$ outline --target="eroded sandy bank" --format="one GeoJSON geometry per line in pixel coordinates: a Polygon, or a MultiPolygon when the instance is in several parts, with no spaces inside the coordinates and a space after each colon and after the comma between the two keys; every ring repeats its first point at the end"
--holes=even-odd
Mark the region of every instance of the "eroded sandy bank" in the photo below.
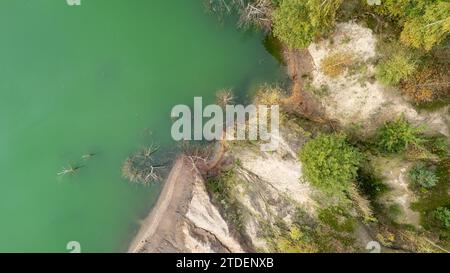
{"type": "Polygon", "coordinates": [[[145,220],[130,246],[127,252],[138,253],[209,252],[244,252],[238,243],[231,235],[227,224],[215,206],[213,206],[208,195],[202,178],[198,173],[189,158],[180,155],[176,161],[165,183],[156,205],[145,220]]]}

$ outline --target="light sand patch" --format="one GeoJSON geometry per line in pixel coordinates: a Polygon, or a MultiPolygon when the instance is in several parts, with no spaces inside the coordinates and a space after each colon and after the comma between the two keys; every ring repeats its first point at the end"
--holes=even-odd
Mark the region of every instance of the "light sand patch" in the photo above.
{"type": "Polygon", "coordinates": [[[411,209],[411,203],[415,201],[415,194],[409,189],[408,172],[412,164],[408,162],[404,162],[396,158],[378,158],[375,163],[381,173],[384,183],[389,186],[390,192],[381,198],[380,201],[388,205],[396,204],[400,206],[402,213],[397,220],[399,223],[410,224],[416,226],[420,226],[420,214],[411,209]]]}
{"type": "MultiPolygon", "coordinates": [[[[194,183],[193,192],[193,197],[190,203],[188,212],[187,212],[186,216],[190,223],[212,235],[224,246],[232,253],[243,252],[243,250],[235,239],[231,235],[227,224],[220,214],[217,208],[211,204],[211,201],[207,192],[203,181],[197,181],[194,183]]],[[[195,237],[187,236],[186,244],[189,249],[195,250],[195,252],[212,252],[211,247],[205,244],[201,244],[195,237]]]]}
{"type": "Polygon", "coordinates": [[[370,29],[360,26],[355,23],[342,23],[337,25],[337,29],[331,37],[332,43],[328,40],[323,40],[310,46],[309,50],[314,63],[313,76],[313,85],[317,88],[328,86],[329,94],[321,100],[327,116],[338,121],[345,126],[356,124],[362,127],[366,133],[372,133],[375,129],[386,121],[394,118],[403,114],[408,120],[417,125],[426,125],[431,132],[438,132],[450,137],[449,128],[450,121],[445,109],[431,113],[427,112],[419,112],[400,96],[399,91],[386,87],[374,80],[370,80],[374,74],[374,66],[372,61],[376,56],[376,37],[370,29]],[[337,52],[344,52],[353,54],[355,59],[365,63],[366,68],[349,74],[348,71],[337,77],[333,78],[329,77],[322,72],[320,68],[321,61],[326,57],[337,52]]]}
{"type": "Polygon", "coordinates": [[[130,246],[129,252],[143,252],[147,253],[160,252],[243,252],[242,248],[230,233],[227,224],[211,201],[206,191],[203,179],[192,165],[191,161],[184,156],[180,156],[173,167],[156,204],[147,218],[143,223],[139,232],[130,246]]]}
{"type": "Polygon", "coordinates": [[[243,167],[258,175],[260,178],[269,183],[281,193],[286,194],[301,205],[312,209],[313,202],[311,196],[311,188],[309,184],[305,183],[301,183],[302,172],[301,167],[301,163],[298,161],[288,160],[284,160],[274,155],[269,155],[265,158],[261,157],[243,156],[241,159],[243,163],[243,167]]]}

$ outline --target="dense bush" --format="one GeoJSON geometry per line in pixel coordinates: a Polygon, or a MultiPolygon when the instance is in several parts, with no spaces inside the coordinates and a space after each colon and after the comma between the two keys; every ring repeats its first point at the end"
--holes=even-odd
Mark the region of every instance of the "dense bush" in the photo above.
{"type": "MultiPolygon", "coordinates": [[[[450,33],[450,4],[446,1],[436,1],[436,3],[423,5],[427,7],[424,10],[423,15],[415,16],[411,16],[411,18],[405,22],[403,30],[400,37],[401,40],[404,44],[412,47],[424,49],[428,51],[432,49],[435,45],[440,43],[446,39],[450,33]]],[[[421,3],[425,1],[417,1],[421,3]]]]}
{"type": "Polygon", "coordinates": [[[401,80],[405,79],[409,76],[414,72],[416,68],[416,64],[413,59],[403,54],[399,53],[395,54],[389,58],[381,61],[376,68],[376,76],[377,80],[386,85],[395,85],[399,84],[401,80]]]}
{"type": "Polygon", "coordinates": [[[450,209],[449,209],[445,207],[438,207],[434,212],[434,214],[436,219],[441,222],[442,226],[448,229],[450,228],[450,209]]]}
{"type": "Polygon", "coordinates": [[[308,180],[315,186],[327,192],[333,193],[342,191],[347,189],[356,176],[362,156],[358,150],[347,143],[345,136],[341,135],[320,135],[304,145],[300,152],[300,158],[303,164],[303,170],[308,180]]]}
{"type": "Polygon", "coordinates": [[[289,228],[288,232],[282,232],[273,238],[274,240],[274,252],[283,253],[313,253],[318,252],[317,246],[313,240],[314,239],[311,235],[312,232],[298,225],[294,224],[289,228]]]}
{"type": "Polygon", "coordinates": [[[438,178],[434,172],[428,168],[425,164],[421,162],[417,164],[410,170],[409,175],[410,182],[415,185],[418,185],[424,188],[428,189],[434,187],[438,182],[438,178]]]}
{"type": "Polygon", "coordinates": [[[259,88],[254,96],[253,101],[254,105],[282,105],[286,98],[286,92],[278,86],[265,84],[259,88]]]}
{"type": "Polygon", "coordinates": [[[450,33],[450,20],[448,20],[450,13],[450,5],[449,1],[437,0],[383,0],[381,5],[373,5],[374,11],[386,16],[398,25],[402,31],[399,38],[403,44],[412,47],[427,50],[431,50],[434,46],[444,42],[450,33]]]}
{"type": "Polygon", "coordinates": [[[425,141],[419,136],[422,130],[411,125],[403,116],[393,121],[385,123],[385,125],[378,129],[377,136],[377,142],[379,149],[383,152],[392,153],[396,153],[405,151],[410,145],[420,145],[425,141]]]}
{"type": "Polygon", "coordinates": [[[306,48],[311,42],[312,44],[314,38],[325,34],[333,28],[335,20],[336,13],[343,0],[330,0],[326,1],[318,0],[283,0],[273,14],[273,32],[275,36],[292,48],[306,48]]]}

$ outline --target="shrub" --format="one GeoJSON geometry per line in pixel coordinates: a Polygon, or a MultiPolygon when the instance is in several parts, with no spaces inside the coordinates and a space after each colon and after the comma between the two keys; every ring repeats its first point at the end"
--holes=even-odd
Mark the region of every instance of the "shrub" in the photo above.
{"type": "Polygon", "coordinates": [[[434,101],[447,96],[450,92],[449,78],[448,73],[445,73],[446,69],[443,67],[427,67],[419,70],[412,74],[406,81],[402,82],[401,87],[402,93],[415,103],[425,103],[434,101]]]}
{"type": "Polygon", "coordinates": [[[259,105],[282,105],[286,98],[285,91],[283,90],[279,87],[266,84],[263,84],[258,90],[254,96],[253,101],[254,104],[259,105]]]}
{"type": "Polygon", "coordinates": [[[450,149],[449,140],[446,136],[434,136],[427,139],[426,147],[434,154],[438,155],[440,157],[444,157],[450,153],[450,149]]]}
{"type": "Polygon", "coordinates": [[[325,75],[332,77],[336,77],[340,75],[353,64],[354,60],[353,61],[354,57],[352,54],[340,52],[338,52],[330,55],[324,58],[321,63],[321,69],[325,75]]]}
{"type": "Polygon", "coordinates": [[[377,12],[387,16],[394,22],[398,24],[397,27],[402,30],[400,37],[401,42],[406,45],[412,47],[427,50],[431,50],[436,45],[446,40],[450,31],[450,20],[448,20],[450,13],[450,5],[449,1],[435,0],[383,0],[381,5],[374,5],[374,10],[377,12]]]}
{"type": "Polygon", "coordinates": [[[409,175],[410,182],[414,184],[414,185],[418,185],[424,188],[428,189],[434,187],[438,182],[438,178],[433,171],[432,171],[423,163],[418,163],[410,170],[409,175]]]}
{"type": "Polygon", "coordinates": [[[292,48],[306,48],[312,42],[315,37],[320,36],[328,32],[334,27],[336,13],[343,0],[331,0],[327,1],[315,0],[283,0],[278,8],[273,13],[273,32],[275,36],[292,48]]]}
{"type": "Polygon", "coordinates": [[[306,48],[312,41],[314,37],[314,32],[310,24],[307,19],[308,17],[308,10],[305,2],[301,0],[297,0],[293,1],[282,1],[280,7],[273,12],[273,31],[275,36],[292,48],[306,48]]]}
{"type": "Polygon", "coordinates": [[[315,186],[327,192],[332,193],[340,192],[347,189],[350,185],[352,181],[356,177],[358,168],[362,157],[359,151],[347,143],[345,136],[341,135],[320,135],[304,145],[300,152],[300,158],[303,164],[305,174],[308,180],[315,186]]]}
{"type": "Polygon", "coordinates": [[[279,235],[275,237],[275,248],[276,252],[283,253],[313,253],[318,251],[317,247],[312,240],[311,235],[303,230],[299,226],[294,224],[289,228],[288,232],[283,232],[279,235]]]}
{"type": "Polygon", "coordinates": [[[319,220],[315,228],[320,252],[356,252],[355,243],[354,233],[357,226],[356,218],[348,212],[348,207],[333,206],[329,206],[325,208],[319,209],[317,217],[319,220]]]}
{"type": "Polygon", "coordinates": [[[449,209],[445,207],[439,207],[434,211],[434,215],[437,220],[441,222],[442,226],[447,229],[449,229],[450,227],[450,209],[449,209]]]}
{"type": "MultiPolygon", "coordinates": [[[[405,22],[400,38],[400,39],[404,44],[412,47],[424,49],[427,51],[431,50],[434,46],[440,43],[446,39],[450,33],[450,3],[447,1],[434,1],[437,3],[427,3],[424,14],[421,16],[414,16],[405,22]]],[[[424,1],[410,1],[413,2],[426,2],[424,1]]],[[[408,0],[403,2],[409,2],[408,0]]]]}
{"type": "Polygon", "coordinates": [[[353,232],[356,224],[355,219],[348,214],[343,208],[335,206],[320,210],[318,214],[318,219],[324,224],[330,227],[335,231],[340,232],[345,232],[349,233],[353,232]]]}
{"type": "Polygon", "coordinates": [[[416,63],[411,59],[413,58],[408,57],[401,53],[397,53],[390,57],[389,59],[383,60],[377,65],[376,70],[376,76],[377,80],[386,85],[397,85],[401,80],[405,79],[409,76],[415,71],[416,67],[416,63]]]}
{"type": "Polygon", "coordinates": [[[385,123],[385,125],[378,129],[377,135],[377,139],[379,149],[383,152],[392,153],[397,153],[405,151],[410,145],[420,145],[425,141],[418,135],[423,131],[420,129],[412,126],[403,116],[393,121],[385,123]]]}
{"type": "Polygon", "coordinates": [[[434,155],[428,148],[427,150],[428,144],[429,144],[427,139],[427,145],[419,145],[421,146],[414,145],[410,146],[405,153],[405,159],[411,161],[428,161],[426,160],[434,161],[438,159],[438,158],[435,153],[434,155]]]}

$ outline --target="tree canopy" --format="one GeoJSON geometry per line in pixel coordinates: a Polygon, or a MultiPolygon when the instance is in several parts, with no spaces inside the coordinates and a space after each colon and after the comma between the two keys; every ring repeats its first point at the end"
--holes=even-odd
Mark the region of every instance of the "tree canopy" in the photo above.
{"type": "Polygon", "coordinates": [[[379,13],[386,15],[396,20],[402,29],[400,37],[401,42],[406,45],[411,47],[423,49],[429,51],[433,46],[442,42],[450,34],[450,2],[441,0],[383,0],[381,5],[377,9],[379,13]]]}
{"type": "Polygon", "coordinates": [[[422,144],[425,140],[419,135],[423,132],[421,128],[417,128],[412,125],[402,116],[393,121],[388,122],[378,129],[377,134],[378,142],[378,146],[381,151],[388,153],[397,153],[405,151],[409,146],[414,145],[416,146],[422,144]]]}
{"type": "Polygon", "coordinates": [[[320,135],[316,138],[308,142],[300,151],[300,158],[303,165],[303,169],[306,176],[311,184],[329,193],[336,193],[341,192],[347,189],[355,179],[361,158],[360,152],[355,148],[347,143],[345,136],[332,134],[333,135],[320,135]]]}
{"type": "Polygon", "coordinates": [[[442,42],[447,37],[450,32],[450,2],[439,2],[428,6],[423,16],[420,16],[407,21],[401,34],[400,40],[406,45],[416,48],[421,48],[429,51],[433,46],[442,42]]]}

